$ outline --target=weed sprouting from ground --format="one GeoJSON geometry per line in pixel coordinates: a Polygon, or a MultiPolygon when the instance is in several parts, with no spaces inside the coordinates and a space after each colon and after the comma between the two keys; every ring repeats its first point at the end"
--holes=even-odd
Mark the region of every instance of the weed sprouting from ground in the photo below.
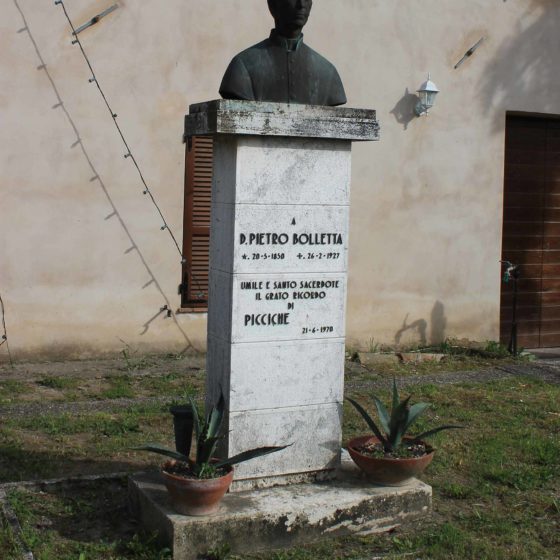
{"type": "Polygon", "coordinates": [[[74,378],[62,377],[56,377],[48,376],[41,379],[37,382],[38,385],[49,388],[58,390],[71,389],[75,388],[80,381],[74,378]]]}

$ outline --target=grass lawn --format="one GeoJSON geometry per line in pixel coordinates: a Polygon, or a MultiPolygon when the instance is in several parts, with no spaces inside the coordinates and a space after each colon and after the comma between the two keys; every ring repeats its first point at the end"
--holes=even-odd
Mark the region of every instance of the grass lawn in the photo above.
{"type": "Polygon", "coordinates": [[[132,399],[163,396],[178,396],[190,393],[194,394],[202,389],[204,385],[204,372],[181,372],[173,371],[166,374],[137,376],[130,373],[83,379],[68,377],[42,377],[30,380],[10,380],[0,381],[0,405],[9,405],[50,402],[55,403],[120,399],[125,398],[132,399]]]}
{"type": "MultiPolygon", "coordinates": [[[[560,388],[534,379],[514,378],[488,383],[444,386],[423,383],[413,388],[413,402],[428,401],[434,404],[416,428],[420,430],[443,423],[458,423],[466,426],[465,430],[441,433],[433,439],[438,454],[423,479],[434,487],[434,515],[419,525],[403,528],[386,535],[322,541],[314,546],[244,557],[258,560],[368,559],[383,555],[388,558],[525,560],[560,559],[560,388]]],[[[0,480],[6,481],[145,469],[156,466],[158,459],[129,449],[138,444],[153,440],[171,446],[171,418],[165,405],[141,405],[108,412],[56,416],[48,415],[4,420],[0,427],[0,480]]],[[[137,527],[129,520],[125,509],[126,489],[124,478],[102,482],[13,490],[8,497],[23,526],[25,540],[38,560],[114,560],[118,559],[159,560],[170,558],[168,551],[160,550],[151,538],[137,536],[137,527]]],[[[113,380],[113,386],[101,389],[121,396],[131,390],[133,394],[170,395],[179,388],[193,391],[200,386],[200,378],[189,381],[172,375],[167,379],[128,380],[126,375],[113,380]]],[[[366,426],[351,406],[345,406],[344,439],[366,432],[366,426]]],[[[0,559],[17,558],[10,530],[5,526],[0,528],[0,559]]],[[[44,382],[52,392],[79,391],[83,381],[44,382]]],[[[362,390],[348,393],[372,410],[371,396],[362,390]]],[[[215,553],[215,558],[236,558],[227,554],[227,544],[215,553]]],[[[21,397],[17,384],[10,398],[21,397]]],[[[389,390],[378,395],[388,402],[389,390]]]]}

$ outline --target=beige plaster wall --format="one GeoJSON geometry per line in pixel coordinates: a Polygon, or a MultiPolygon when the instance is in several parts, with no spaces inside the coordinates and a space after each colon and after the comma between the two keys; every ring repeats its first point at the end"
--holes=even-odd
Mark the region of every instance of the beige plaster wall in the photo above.
{"type": "MultiPolygon", "coordinates": [[[[351,342],[419,343],[422,329],[428,342],[447,336],[494,339],[498,336],[504,121],[506,110],[559,114],[560,5],[553,0],[391,0],[316,0],[305,40],[339,67],[351,106],[377,108],[382,127],[382,142],[354,146],[348,331],[351,342]],[[413,119],[411,96],[429,72],[443,92],[429,118],[413,119]],[[475,55],[457,70],[452,67],[482,35],[487,38],[475,55]]],[[[205,347],[205,316],[181,315],[165,319],[160,307],[179,307],[180,259],[153,206],[148,202],[131,161],[123,158],[125,151],[77,47],[73,45],[61,8],[38,0],[0,0],[0,293],[4,299],[10,344],[14,358],[55,357],[74,358],[114,353],[128,347],[131,352],[170,351],[205,347]]],[[[263,0],[119,0],[119,9],[80,36],[136,156],[178,240],[182,235],[182,117],[190,103],[216,98],[222,73],[233,54],[265,37],[271,25],[263,0]]],[[[67,9],[78,26],[117,0],[67,0],[67,9]]]]}

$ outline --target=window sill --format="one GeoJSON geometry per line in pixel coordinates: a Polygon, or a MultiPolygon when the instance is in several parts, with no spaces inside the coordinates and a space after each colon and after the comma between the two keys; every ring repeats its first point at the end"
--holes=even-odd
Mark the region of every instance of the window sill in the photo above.
{"type": "Polygon", "coordinates": [[[204,314],[208,312],[208,310],[207,306],[203,306],[205,307],[182,307],[178,309],[177,308],[176,314],[180,315],[181,314],[204,314]]]}

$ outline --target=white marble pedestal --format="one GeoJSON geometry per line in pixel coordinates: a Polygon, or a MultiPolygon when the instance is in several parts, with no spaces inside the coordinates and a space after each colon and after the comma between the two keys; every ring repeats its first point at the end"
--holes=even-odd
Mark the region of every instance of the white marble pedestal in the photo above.
{"type": "Polygon", "coordinates": [[[293,444],[284,451],[236,466],[235,490],[303,480],[327,474],[339,465],[344,374],[351,142],[379,139],[375,111],[221,100],[191,106],[186,121],[186,136],[210,135],[214,137],[214,173],[213,177],[208,327],[207,406],[216,402],[222,390],[228,406],[227,433],[221,452],[230,456],[257,446],[293,444]]]}

